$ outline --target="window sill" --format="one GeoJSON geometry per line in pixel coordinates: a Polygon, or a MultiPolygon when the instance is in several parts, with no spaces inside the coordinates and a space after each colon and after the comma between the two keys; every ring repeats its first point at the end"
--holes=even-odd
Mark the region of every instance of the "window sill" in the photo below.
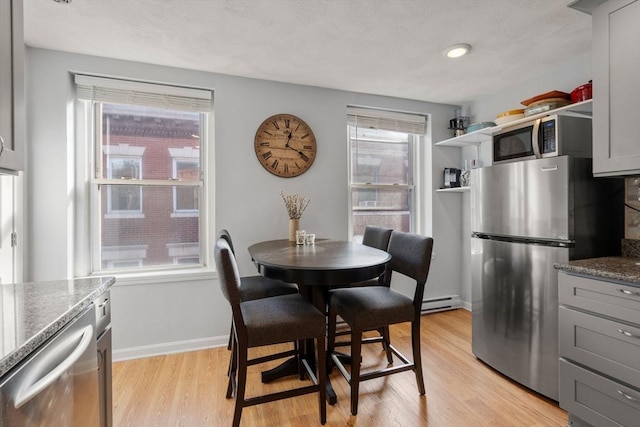
{"type": "Polygon", "coordinates": [[[176,211],[178,212],[171,213],[170,216],[172,218],[186,218],[197,217],[199,216],[199,212],[184,212],[176,211]]]}
{"type": "Polygon", "coordinates": [[[209,280],[217,279],[218,276],[216,271],[208,268],[196,268],[194,269],[166,270],[160,271],[148,271],[141,273],[100,273],[95,276],[112,276],[116,278],[115,286],[149,285],[165,283],[186,282],[209,280]]]}
{"type": "Polygon", "coordinates": [[[106,219],[144,219],[146,214],[142,213],[110,213],[104,215],[105,220],[106,219]]]}

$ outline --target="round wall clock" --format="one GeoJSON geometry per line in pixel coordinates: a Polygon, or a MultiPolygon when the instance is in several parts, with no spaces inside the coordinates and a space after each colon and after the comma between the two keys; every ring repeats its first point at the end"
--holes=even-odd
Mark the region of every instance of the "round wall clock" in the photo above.
{"type": "Polygon", "coordinates": [[[315,137],[310,127],[302,120],[295,115],[287,114],[278,114],[264,120],[257,130],[254,142],[254,149],[259,162],[269,172],[280,177],[293,177],[298,176],[307,171],[314,162],[317,150],[315,137]]]}

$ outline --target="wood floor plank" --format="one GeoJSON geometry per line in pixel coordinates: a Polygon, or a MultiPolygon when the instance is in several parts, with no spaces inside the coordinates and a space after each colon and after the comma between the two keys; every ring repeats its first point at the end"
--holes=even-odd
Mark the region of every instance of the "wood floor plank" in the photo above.
{"type": "MultiPolygon", "coordinates": [[[[399,426],[403,427],[424,426],[436,427],[445,426],[566,426],[568,416],[556,403],[537,394],[501,375],[474,357],[471,351],[471,314],[464,309],[422,315],[422,331],[421,344],[426,396],[419,396],[414,375],[411,371],[361,383],[359,416],[350,416],[349,387],[336,369],[331,373],[331,380],[338,397],[338,404],[327,407],[327,426],[399,426]]],[[[230,426],[233,412],[233,400],[225,399],[227,380],[226,372],[229,354],[225,347],[114,363],[113,378],[114,425],[118,427],[193,426],[230,426]]],[[[301,426],[319,425],[317,395],[308,395],[247,408],[243,412],[242,427],[301,426]]],[[[260,382],[260,372],[267,367],[276,366],[277,361],[248,368],[248,396],[299,386],[299,380],[292,378],[265,385],[260,382]]],[[[363,346],[363,370],[386,366],[386,358],[379,344],[363,346]]],[[[410,355],[410,330],[408,325],[391,326],[392,343],[404,353],[410,355]]],[[[261,349],[251,349],[250,357],[288,348],[285,344],[261,349]]]]}

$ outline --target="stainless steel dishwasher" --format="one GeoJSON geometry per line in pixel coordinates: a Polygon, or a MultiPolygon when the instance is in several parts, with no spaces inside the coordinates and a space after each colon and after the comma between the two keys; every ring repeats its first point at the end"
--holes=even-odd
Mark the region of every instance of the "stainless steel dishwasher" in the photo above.
{"type": "Polygon", "coordinates": [[[85,310],[13,369],[0,384],[0,425],[5,426],[37,427],[52,426],[70,426],[94,427],[100,426],[98,398],[98,361],[95,328],[95,307],[91,303],[85,310]]]}
{"type": "Polygon", "coordinates": [[[107,291],[94,301],[96,317],[97,352],[98,356],[99,390],[99,397],[100,423],[101,427],[112,427],[112,350],[110,296],[110,291],[107,291]]]}

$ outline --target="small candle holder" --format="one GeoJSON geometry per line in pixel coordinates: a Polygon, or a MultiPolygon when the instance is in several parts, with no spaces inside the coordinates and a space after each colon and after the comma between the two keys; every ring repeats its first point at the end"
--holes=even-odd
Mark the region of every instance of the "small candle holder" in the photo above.
{"type": "Polygon", "coordinates": [[[315,241],[315,234],[311,233],[305,235],[305,244],[310,245],[314,245],[315,241]]]}

